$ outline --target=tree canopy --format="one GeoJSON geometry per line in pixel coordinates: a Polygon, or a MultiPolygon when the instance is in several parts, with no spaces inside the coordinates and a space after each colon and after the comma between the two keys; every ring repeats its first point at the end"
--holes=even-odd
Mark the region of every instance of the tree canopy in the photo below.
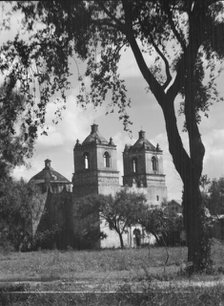
{"type": "Polygon", "coordinates": [[[211,214],[213,215],[217,215],[224,214],[224,179],[222,176],[221,178],[212,180],[208,189],[208,197],[207,202],[208,208],[211,214]]]}
{"type": "Polygon", "coordinates": [[[101,206],[100,211],[100,216],[106,223],[109,226],[110,230],[114,230],[119,236],[121,247],[122,249],[124,246],[123,239],[123,235],[127,230],[131,226],[139,223],[140,218],[147,212],[148,208],[144,194],[140,194],[129,192],[125,190],[120,190],[122,191],[116,193],[115,197],[110,196],[105,199],[105,204],[101,206]]]}
{"type": "Polygon", "coordinates": [[[156,239],[157,243],[164,246],[172,245],[173,246],[177,244],[183,243],[185,241],[181,241],[180,235],[183,228],[183,219],[182,215],[178,215],[177,213],[167,213],[161,208],[157,208],[153,209],[149,209],[145,214],[143,214],[139,222],[147,232],[153,234],[156,239]]]}
{"type": "MultiPolygon", "coordinates": [[[[123,235],[128,229],[131,226],[139,223],[139,221],[148,210],[148,206],[146,204],[146,199],[144,195],[131,192],[129,192],[125,190],[118,191],[115,196],[107,195],[90,195],[82,198],[76,201],[76,215],[80,221],[78,226],[82,233],[88,237],[93,241],[94,234],[99,239],[99,228],[100,221],[107,225],[109,229],[114,231],[118,234],[121,248],[125,247],[124,246],[123,235]]],[[[106,233],[101,232],[101,237],[104,238],[106,233]]]]}
{"type": "Polygon", "coordinates": [[[38,223],[43,210],[43,197],[39,193],[37,188],[33,185],[29,183],[25,183],[22,179],[19,181],[12,180],[10,177],[6,180],[0,180],[0,233],[1,241],[0,246],[5,249],[8,247],[17,251],[24,251],[31,250],[33,246],[33,236],[35,231],[36,223],[38,223]]]}

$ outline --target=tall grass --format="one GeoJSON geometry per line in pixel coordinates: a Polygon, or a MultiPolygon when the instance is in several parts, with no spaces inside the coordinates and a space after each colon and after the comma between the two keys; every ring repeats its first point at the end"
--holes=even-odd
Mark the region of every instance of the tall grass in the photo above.
{"type": "MultiPolygon", "coordinates": [[[[102,277],[106,273],[110,273],[111,277],[116,277],[133,274],[138,274],[139,270],[147,268],[149,273],[163,273],[164,264],[167,257],[167,249],[160,247],[151,247],[153,248],[133,249],[118,250],[120,249],[93,251],[56,251],[42,251],[23,253],[16,253],[0,254],[0,279],[26,278],[26,279],[38,277],[43,279],[51,277],[54,278],[75,278],[79,275],[87,278],[102,277]]],[[[169,255],[169,259],[166,265],[167,271],[177,271],[187,259],[187,249],[184,247],[176,247],[172,248],[168,248],[169,255]]],[[[214,243],[212,250],[212,255],[214,262],[217,267],[224,266],[224,243],[214,243]]]]}

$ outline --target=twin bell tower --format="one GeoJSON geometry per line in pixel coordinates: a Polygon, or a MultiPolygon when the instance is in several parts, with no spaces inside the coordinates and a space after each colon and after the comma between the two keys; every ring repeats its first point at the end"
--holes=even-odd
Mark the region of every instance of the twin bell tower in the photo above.
{"type": "Polygon", "coordinates": [[[159,206],[167,197],[167,189],[165,181],[165,175],[163,169],[163,153],[158,144],[156,147],[146,139],[145,132],[141,130],[137,141],[131,146],[125,145],[123,156],[123,165],[124,169],[123,182],[123,186],[119,186],[119,172],[117,169],[117,150],[112,138],[106,140],[99,132],[97,124],[92,124],[90,133],[81,144],[78,139],[74,147],[74,164],[73,185],[73,192],[76,199],[91,194],[114,194],[122,188],[126,188],[131,191],[140,192],[144,193],[147,199],[148,205],[153,206],[159,206]]]}

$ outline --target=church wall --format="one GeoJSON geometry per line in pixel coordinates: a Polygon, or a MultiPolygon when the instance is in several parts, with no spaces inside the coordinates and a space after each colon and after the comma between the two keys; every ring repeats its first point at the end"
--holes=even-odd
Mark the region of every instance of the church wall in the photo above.
{"type": "Polygon", "coordinates": [[[137,161],[137,169],[136,174],[142,174],[146,172],[145,163],[145,154],[141,152],[135,151],[137,152],[124,152],[123,154],[124,172],[124,176],[129,175],[133,175],[133,159],[135,158],[137,161]]]}
{"type": "MultiPolygon", "coordinates": [[[[100,245],[101,243],[101,248],[120,248],[120,240],[118,234],[114,231],[110,230],[108,226],[104,220],[102,220],[100,226],[101,231],[105,233],[107,236],[106,238],[101,240],[100,245]]],[[[129,247],[129,233],[124,233],[123,236],[124,247],[129,247]]]]}
{"type": "Polygon", "coordinates": [[[163,156],[161,155],[157,155],[159,166],[159,170],[162,175],[164,173],[163,162],[163,156]]]}
{"type": "Polygon", "coordinates": [[[167,188],[165,182],[165,175],[147,175],[146,180],[147,178],[147,200],[149,201],[150,205],[160,205],[161,203],[162,202],[167,199],[167,188]]]}
{"type": "MultiPolygon", "coordinates": [[[[95,194],[114,195],[122,188],[128,186],[130,191],[144,193],[147,199],[148,205],[160,205],[163,200],[167,198],[167,190],[165,182],[165,176],[163,173],[163,160],[162,153],[159,149],[144,143],[144,134],[141,130],[139,141],[136,146],[130,147],[126,146],[123,155],[124,172],[123,183],[123,187],[119,185],[119,173],[117,170],[117,151],[112,139],[108,142],[97,134],[98,132],[97,126],[93,124],[91,133],[81,145],[78,140],[74,148],[74,164],[73,187],[73,193],[64,193],[65,191],[54,194],[50,193],[47,203],[47,213],[39,224],[42,229],[58,224],[63,228],[62,233],[58,236],[57,241],[60,248],[65,247],[61,241],[63,236],[67,233],[69,238],[64,237],[66,244],[70,243],[75,248],[80,247],[82,243],[79,240],[79,233],[88,229],[89,233],[85,247],[91,247],[95,248],[100,246],[104,248],[115,247],[120,247],[120,242],[119,237],[115,231],[111,231],[104,221],[100,223],[98,212],[93,212],[85,218],[81,217],[83,202],[78,200],[88,195],[95,194]],[[101,241],[91,237],[91,231],[94,237],[98,236],[93,233],[97,233],[101,230],[107,234],[107,238],[101,241]],[[152,158],[154,155],[158,160],[158,170],[153,170],[152,165],[152,158]],[[109,166],[105,162],[104,155],[107,151],[109,155],[109,166]],[[86,166],[84,154],[88,153],[88,168],[86,166]],[[133,166],[133,159],[137,160],[136,169],[133,166]]],[[[125,246],[133,246],[133,241],[132,228],[127,233],[123,235],[125,246]]]]}
{"type": "Polygon", "coordinates": [[[48,192],[46,192],[42,193],[42,188],[40,187],[38,194],[39,195],[35,195],[31,202],[34,202],[35,204],[32,203],[32,228],[33,236],[35,235],[37,230],[38,224],[39,224],[44,211],[46,200],[47,200],[48,192]]]}
{"type": "Polygon", "coordinates": [[[86,201],[84,197],[80,197],[79,199],[73,197],[72,210],[71,214],[73,219],[72,229],[74,240],[74,249],[100,249],[100,224],[99,215],[97,211],[89,211],[83,216],[83,204],[84,206],[86,201]]]}
{"type": "Polygon", "coordinates": [[[88,153],[89,157],[89,170],[96,170],[97,168],[97,161],[95,157],[96,155],[96,147],[92,144],[91,143],[83,146],[79,145],[76,145],[74,149],[74,159],[75,173],[79,173],[78,172],[87,170],[86,168],[85,170],[85,165],[84,154],[87,153],[88,153]]]}
{"type": "Polygon", "coordinates": [[[135,151],[137,152],[124,152],[123,156],[124,168],[123,185],[131,187],[132,185],[136,183],[138,187],[142,186],[146,186],[146,182],[145,175],[146,171],[145,164],[145,154],[141,152],[135,151]],[[134,173],[133,164],[133,159],[136,159],[137,163],[136,166],[136,170],[134,173]]]}
{"type": "Polygon", "coordinates": [[[44,210],[37,228],[36,235],[35,234],[36,248],[40,247],[46,249],[51,249],[56,248],[61,249],[65,249],[69,246],[73,246],[73,231],[72,227],[74,221],[71,214],[72,210],[72,193],[71,193],[64,190],[60,193],[51,193],[49,190],[45,204],[44,210]]]}
{"type": "Polygon", "coordinates": [[[97,145],[96,153],[97,153],[96,159],[97,161],[97,169],[99,170],[116,171],[117,171],[117,157],[116,146],[101,145],[97,145]],[[109,167],[105,167],[104,162],[104,153],[107,152],[108,152],[110,156],[110,165],[109,167]]]}
{"type": "Polygon", "coordinates": [[[98,187],[97,178],[98,176],[97,171],[91,171],[87,169],[85,169],[79,173],[75,173],[75,174],[73,177],[73,192],[75,197],[80,197],[91,194],[97,194],[98,192],[98,187]]]}
{"type": "MultiPolygon", "coordinates": [[[[123,241],[125,249],[126,248],[137,248],[136,244],[134,232],[135,229],[139,229],[141,233],[141,245],[148,244],[148,245],[152,245],[156,243],[155,238],[153,235],[143,232],[142,226],[138,224],[137,224],[127,228],[127,232],[123,233],[122,238],[123,236],[123,241]]],[[[101,225],[101,230],[110,238],[102,239],[101,242],[101,248],[120,248],[120,240],[118,235],[115,231],[111,231],[105,223],[106,222],[102,222],[101,225]]]]}
{"type": "Polygon", "coordinates": [[[167,190],[166,186],[161,187],[163,186],[159,185],[159,186],[154,185],[151,185],[150,188],[148,186],[147,191],[146,197],[149,204],[152,205],[158,206],[162,204],[161,203],[167,199],[167,190]]]}
{"type": "Polygon", "coordinates": [[[146,173],[163,174],[163,158],[161,154],[162,153],[154,152],[148,152],[144,153],[146,154],[146,173]],[[152,158],[153,156],[157,158],[158,162],[158,170],[153,170],[152,163],[152,158]]]}
{"type": "Polygon", "coordinates": [[[120,187],[119,182],[118,172],[117,171],[113,172],[107,172],[99,171],[98,174],[98,193],[101,194],[107,195],[112,194],[110,195],[115,195],[118,190],[119,192],[120,187]]]}

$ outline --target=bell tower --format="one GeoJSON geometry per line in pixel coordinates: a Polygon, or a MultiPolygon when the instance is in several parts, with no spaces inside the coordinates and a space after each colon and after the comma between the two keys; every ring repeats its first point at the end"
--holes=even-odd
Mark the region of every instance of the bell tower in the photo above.
{"type": "Polygon", "coordinates": [[[123,185],[130,187],[135,187],[139,189],[144,188],[148,202],[151,205],[160,205],[162,201],[167,198],[167,189],[165,181],[165,176],[163,170],[163,153],[158,144],[156,147],[145,138],[145,131],[139,131],[139,137],[135,144],[131,146],[126,145],[123,154],[124,173],[123,180],[123,185]]]}
{"type": "Polygon", "coordinates": [[[74,167],[75,169],[73,177],[73,192],[75,197],[81,197],[90,194],[114,194],[118,191],[119,187],[119,171],[117,171],[117,155],[116,146],[113,142],[112,137],[108,142],[104,137],[100,135],[97,124],[93,124],[91,127],[91,132],[81,144],[78,139],[74,148],[74,167]]]}

